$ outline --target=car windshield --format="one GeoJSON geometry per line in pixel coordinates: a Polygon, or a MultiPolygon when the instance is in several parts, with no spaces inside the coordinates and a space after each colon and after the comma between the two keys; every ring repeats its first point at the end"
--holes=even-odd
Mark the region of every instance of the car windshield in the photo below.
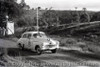
{"type": "Polygon", "coordinates": [[[41,33],[37,33],[32,35],[36,38],[47,38],[47,36],[45,34],[41,33]]]}

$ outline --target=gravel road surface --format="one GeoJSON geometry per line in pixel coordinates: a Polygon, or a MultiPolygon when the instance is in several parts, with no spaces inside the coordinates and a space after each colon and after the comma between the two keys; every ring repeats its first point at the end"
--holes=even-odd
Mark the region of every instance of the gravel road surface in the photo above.
{"type": "Polygon", "coordinates": [[[49,51],[45,52],[44,51],[42,55],[38,55],[34,52],[29,50],[21,50],[17,48],[16,43],[16,42],[9,40],[0,39],[0,46],[2,47],[6,47],[8,51],[8,54],[9,56],[21,61],[25,63],[30,63],[31,66],[38,67],[100,67],[100,56],[98,55],[96,55],[92,53],[84,53],[78,50],[63,50],[63,48],[58,50],[57,53],[53,54],[49,51]]]}

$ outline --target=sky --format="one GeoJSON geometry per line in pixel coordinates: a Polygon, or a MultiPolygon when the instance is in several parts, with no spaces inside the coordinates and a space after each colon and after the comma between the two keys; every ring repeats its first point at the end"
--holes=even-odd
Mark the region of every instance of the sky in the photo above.
{"type": "MultiPolygon", "coordinates": [[[[44,8],[48,8],[52,7],[52,9],[59,10],[75,10],[75,7],[77,7],[77,10],[82,10],[82,8],[87,8],[87,10],[96,11],[100,11],[100,0],[25,0],[26,4],[30,6],[31,8],[35,8],[39,7],[44,8]]],[[[21,0],[18,0],[18,2],[19,4],[21,0]]]]}

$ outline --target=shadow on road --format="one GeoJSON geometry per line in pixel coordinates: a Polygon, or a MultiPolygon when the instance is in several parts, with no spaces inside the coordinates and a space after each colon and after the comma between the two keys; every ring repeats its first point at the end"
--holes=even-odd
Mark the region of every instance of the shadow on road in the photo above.
{"type": "MultiPolygon", "coordinates": [[[[34,56],[39,55],[35,52],[27,49],[22,50],[18,48],[8,48],[8,55],[11,56],[34,56]]],[[[53,54],[50,52],[42,52],[42,54],[53,54]]]]}
{"type": "Polygon", "coordinates": [[[67,55],[68,55],[82,59],[89,60],[96,60],[100,61],[100,55],[99,55],[92,53],[83,53],[79,51],[75,50],[71,50],[65,51],[67,50],[61,50],[60,53],[67,55]]]}
{"type": "MultiPolygon", "coordinates": [[[[79,51],[73,50],[66,50],[68,51],[64,50],[58,50],[58,53],[66,55],[66,56],[69,55],[73,57],[74,57],[87,60],[96,60],[100,61],[100,55],[95,54],[91,53],[83,53],[79,51]]],[[[25,50],[27,49],[23,50],[16,48],[8,48],[8,55],[11,56],[36,56],[37,54],[37,53],[30,50],[25,50]]],[[[66,58],[66,59],[63,57],[58,58],[60,57],[58,56],[59,57],[55,56],[57,57],[55,58],[62,59],[69,60],[67,59],[74,61],[75,61],[77,60],[72,58],[70,59],[71,58],[66,58]]],[[[43,54],[51,54],[51,52],[43,52],[43,54]]],[[[49,58],[44,58],[47,59],[49,58]]],[[[52,57],[54,57],[53,55],[52,57]]],[[[51,57],[50,59],[52,59],[51,57]]]]}
{"type": "MultiPolygon", "coordinates": [[[[24,59],[21,60],[28,62],[29,61],[31,61],[33,66],[40,67],[60,67],[57,65],[51,64],[41,60],[37,58],[31,57],[29,56],[37,56],[37,53],[30,50],[25,50],[27,49],[23,50],[16,48],[8,48],[8,55],[12,57],[16,57],[25,56],[24,59]]],[[[48,52],[47,54],[52,54],[48,52]]],[[[43,55],[45,53],[44,51],[43,55]]]]}
{"type": "Polygon", "coordinates": [[[23,50],[22,50],[18,48],[8,48],[8,55],[11,56],[17,56],[15,57],[20,56],[32,56],[37,55],[37,53],[30,50],[25,50],[27,49],[23,50]]]}

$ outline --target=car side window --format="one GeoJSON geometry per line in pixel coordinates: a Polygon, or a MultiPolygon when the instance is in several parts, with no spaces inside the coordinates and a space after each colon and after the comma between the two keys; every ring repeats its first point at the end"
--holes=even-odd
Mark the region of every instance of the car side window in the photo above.
{"type": "Polygon", "coordinates": [[[28,37],[27,36],[27,34],[25,34],[21,37],[24,38],[28,37]]]}
{"type": "Polygon", "coordinates": [[[33,37],[36,38],[37,38],[37,34],[33,34],[33,37]]]}
{"type": "Polygon", "coordinates": [[[27,38],[30,38],[31,36],[31,34],[28,34],[27,38]]]}

